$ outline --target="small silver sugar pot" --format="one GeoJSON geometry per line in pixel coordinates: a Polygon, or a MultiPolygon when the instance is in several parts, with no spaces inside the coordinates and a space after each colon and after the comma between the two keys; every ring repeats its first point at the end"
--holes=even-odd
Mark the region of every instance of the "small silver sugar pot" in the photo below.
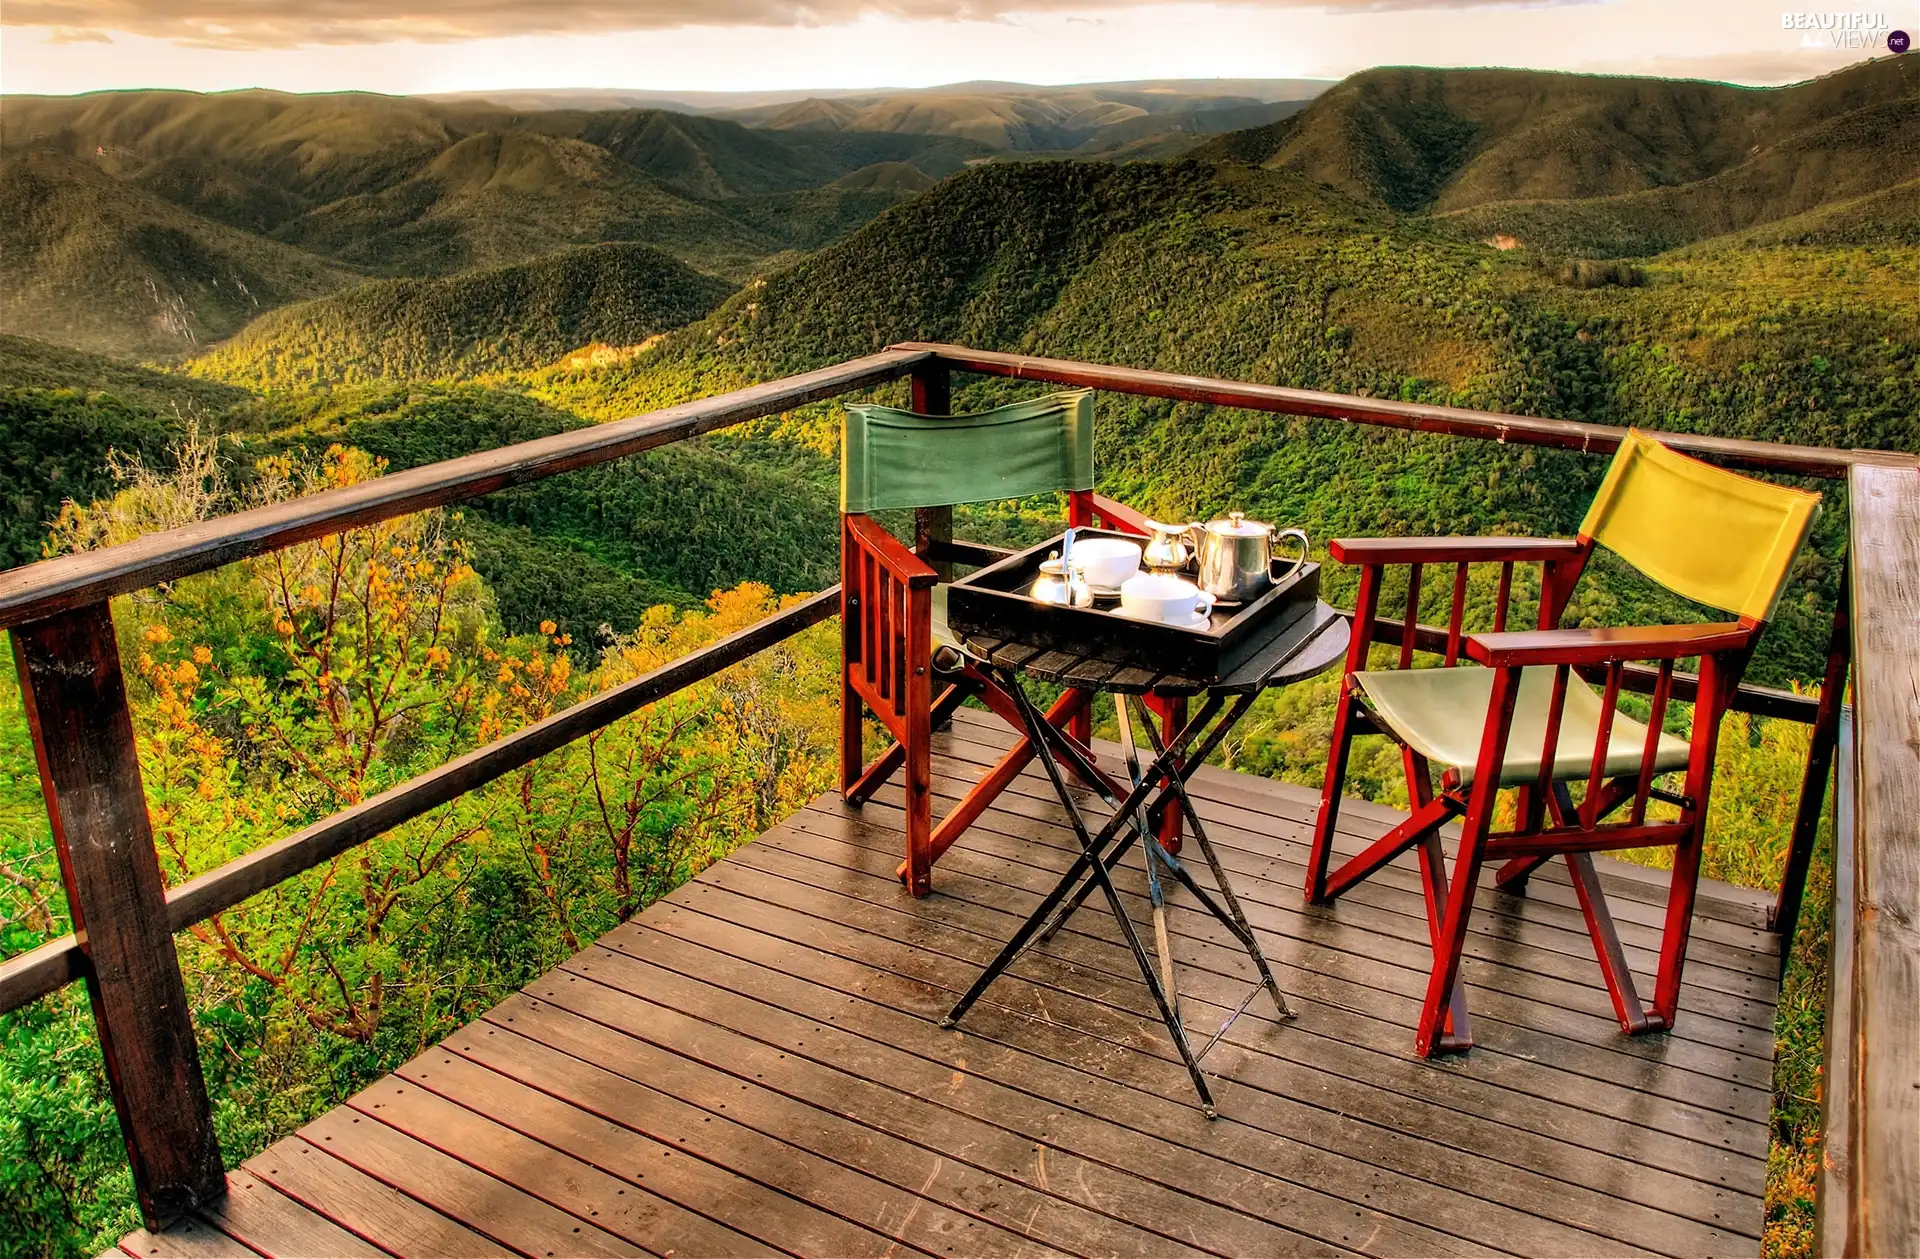
{"type": "Polygon", "coordinates": [[[1197,547],[1197,583],[1220,602],[1243,603],[1261,596],[1277,582],[1292,576],[1307,562],[1309,542],[1305,531],[1295,528],[1279,530],[1269,524],[1247,519],[1241,511],[1230,511],[1227,517],[1192,527],[1197,547]],[[1283,572],[1275,572],[1273,554],[1275,541],[1291,538],[1299,543],[1299,555],[1283,572]]]}
{"type": "Polygon", "coordinates": [[[1092,589],[1084,579],[1077,564],[1070,569],[1057,551],[1039,565],[1040,574],[1029,590],[1031,597],[1041,602],[1062,606],[1083,608],[1093,606],[1092,589]]]}

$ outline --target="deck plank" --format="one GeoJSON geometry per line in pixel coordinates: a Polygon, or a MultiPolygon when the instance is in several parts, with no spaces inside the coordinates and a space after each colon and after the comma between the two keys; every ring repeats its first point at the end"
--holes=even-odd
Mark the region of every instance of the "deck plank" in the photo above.
{"type": "MultiPolygon", "coordinates": [[[[1629,1230],[1616,1241],[1652,1246],[1665,1236],[1686,1244],[1685,1253],[1711,1253],[1724,1247],[1719,1231],[1649,1213],[1636,1202],[1601,1195],[1566,1181],[1552,1181],[1520,1166],[1492,1167],[1484,1156],[1438,1141],[1420,1140],[1332,1109],[1316,1109],[1294,1098],[1278,1060],[1241,1045],[1236,1037],[1209,1058],[1208,1065],[1222,1083],[1221,1106],[1232,1105],[1277,1142],[1288,1142],[1290,1132],[1323,1157],[1329,1185],[1376,1178],[1397,1199],[1451,1202],[1450,1215],[1470,1219],[1477,1233],[1462,1239],[1488,1245],[1510,1245],[1532,1254],[1588,1254],[1595,1248],[1587,1229],[1629,1230]],[[1558,1222],[1541,1224],[1550,1217],[1576,1225],[1583,1233],[1570,1238],[1558,1222]],[[1491,1183],[1499,1185],[1497,1196],[1480,1196],[1491,1183]]],[[[995,1013],[965,1022],[968,1033],[1017,1044],[1048,1044],[1054,1060],[1127,1082],[1146,1094],[1180,1097],[1184,1070],[1151,1016],[1115,1010],[1059,988],[1045,990],[1011,976],[988,994],[995,1013]]],[[[810,937],[828,949],[868,965],[899,969],[945,990],[932,1007],[951,1002],[997,947],[986,935],[955,944],[956,933],[922,932],[912,946],[882,944],[887,928],[839,905],[810,903],[790,887],[768,887],[775,899],[751,908],[754,922],[775,918],[776,899],[805,910],[816,904],[834,917],[797,927],[788,944],[810,937]],[[947,957],[947,949],[972,946],[975,957],[947,957]]],[[[1196,1005],[1190,1009],[1196,1034],[1208,1035],[1213,1021],[1196,1005]]],[[[1277,1042],[1294,1029],[1269,1026],[1265,1036],[1249,1031],[1248,1038],[1277,1042]]],[[[1289,1149],[1285,1162],[1293,1163],[1317,1156],[1289,1149]]],[[[929,1022],[941,1011],[927,1009],[929,1022]]]]}
{"type": "MultiPolygon", "coordinates": [[[[1299,1019],[1282,1024],[1256,1001],[1208,1058],[1223,1115],[1205,1121],[1107,909],[1094,903],[1014,965],[954,1031],[937,1020],[1078,849],[1048,782],[1031,765],[936,868],[934,896],[910,901],[893,877],[904,840],[895,786],[856,811],[824,796],[355,1098],[248,1162],[192,1229],[125,1238],[124,1255],[482,1254],[1187,1255],[1757,1254],[1762,1220],[1778,945],[1761,927],[1764,898],[1712,883],[1702,890],[1680,1026],[1673,1034],[1627,1039],[1613,1020],[1569,883],[1549,866],[1521,896],[1481,889],[1465,966],[1480,1044],[1466,1057],[1424,1062],[1407,1050],[1428,963],[1424,905],[1414,872],[1390,867],[1325,910],[1300,904],[1315,797],[1304,789],[1203,766],[1192,792],[1299,1019]]],[[[1177,893],[1167,914],[1188,1026],[1208,1035],[1249,990],[1252,967],[1224,930],[1177,893]]],[[[959,796],[1013,739],[997,719],[963,710],[935,743],[935,812],[959,796]]],[[[1664,894],[1660,874],[1604,862],[1603,877],[1632,963],[1652,966],[1664,894]]],[[[1396,815],[1357,801],[1344,809],[1335,847],[1356,852],[1396,815]]],[[[1127,911],[1145,919],[1144,878],[1134,860],[1115,875],[1127,911]]]]}
{"type": "Polygon", "coordinates": [[[242,1168],[227,1174],[228,1194],[200,1212],[208,1221],[232,1237],[276,1259],[370,1259],[386,1253],[323,1216],[293,1200],[242,1168]]]}
{"type": "MultiPolygon", "coordinates": [[[[1630,1109],[1632,1100],[1599,1085],[1585,1091],[1586,1110],[1545,1118],[1549,1142],[1537,1143],[1525,1099],[1479,1091],[1469,1094],[1477,1105],[1437,1105],[1455,1081],[1473,1084],[1473,1078],[1410,1063],[1403,1053],[1364,1052],[1352,1042],[1364,1039],[1349,1011],[1321,1000],[1318,990],[1297,994],[1323,1008],[1333,1027],[1323,1029],[1320,1010],[1307,1025],[1316,1035],[1278,1038],[1267,1035],[1274,1022],[1258,1004],[1245,1016],[1247,1035],[1241,1036],[1238,1023],[1225,1043],[1253,1047],[1277,1057],[1286,1081],[1275,1090],[1288,1096],[1317,1098],[1316,1103],[1339,1115],[1370,1115],[1395,1126],[1416,1124],[1428,1110],[1444,1110],[1422,1132],[1426,1137],[1470,1151],[1489,1149],[1522,1167],[1550,1167],[1576,1185],[1593,1186],[1629,1174],[1637,1193],[1662,1185],[1659,1157],[1696,1186],[1702,1166],[1719,1169],[1721,1177],[1750,1179],[1759,1169],[1706,1155],[1711,1147],[1692,1141],[1676,1147],[1658,1141],[1661,1131],[1644,1128],[1633,1134],[1634,1146],[1661,1145],[1636,1164],[1622,1164],[1597,1155],[1585,1145],[1595,1115],[1630,1109]],[[1489,1123],[1488,1106],[1498,1115],[1489,1123]]],[[[1128,955],[1111,939],[1080,934],[1070,928],[1017,964],[1015,973],[1074,997],[1107,1002],[1133,1020],[1153,1017],[1128,955]],[[1059,959],[1060,966],[1035,966],[1029,959],[1059,959]]],[[[1207,1036],[1257,978],[1242,953],[1206,944],[1204,961],[1183,943],[1178,952],[1190,1027],[1207,1036]]],[[[976,903],[955,914],[952,922],[991,943],[1016,920],[976,903]]],[[[968,895],[973,887],[952,881],[948,890],[957,897],[968,895]]],[[[1720,1212],[1703,1208],[1700,1218],[1712,1221],[1720,1212]]],[[[1013,898],[989,889],[1002,906],[1013,898]]],[[[1702,1127],[1711,1132],[1725,1126],[1710,1120],[1702,1127]]]]}

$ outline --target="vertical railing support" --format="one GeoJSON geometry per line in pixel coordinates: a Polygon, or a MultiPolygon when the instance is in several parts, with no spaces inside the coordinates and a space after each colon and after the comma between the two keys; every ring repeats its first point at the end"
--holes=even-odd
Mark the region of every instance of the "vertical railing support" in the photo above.
{"type": "Polygon", "coordinates": [[[225,1192],[224,1174],[182,976],[179,968],[139,770],[135,739],[109,606],[100,602],[15,628],[12,633],[23,698],[76,937],[89,962],[87,981],[109,1086],[122,1129],[140,1207],[149,1227],[158,1227],[225,1192]]]}
{"type": "MultiPolygon", "coordinates": [[[[951,375],[946,363],[933,359],[916,365],[911,372],[911,409],[918,414],[941,416],[951,415],[951,375]]],[[[953,537],[953,510],[951,506],[916,508],[914,550],[929,562],[943,582],[953,580],[953,566],[951,560],[931,558],[927,555],[929,547],[935,542],[951,542],[953,537]]]]}
{"type": "Polygon", "coordinates": [[[1790,960],[1828,779],[1832,775],[1836,738],[1845,692],[1851,649],[1848,582],[1843,577],[1835,608],[1826,669],[1810,739],[1808,757],[1780,889],[1769,920],[1770,929],[1780,935],[1780,965],[1783,975],[1790,960]]]}

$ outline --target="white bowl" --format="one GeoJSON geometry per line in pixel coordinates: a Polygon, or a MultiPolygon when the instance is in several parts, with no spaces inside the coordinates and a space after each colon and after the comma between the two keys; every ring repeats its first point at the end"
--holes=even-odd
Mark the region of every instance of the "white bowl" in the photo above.
{"type": "Polygon", "coordinates": [[[1178,626],[1194,628],[1213,610],[1214,597],[1187,580],[1168,574],[1140,573],[1120,586],[1120,609],[1128,615],[1178,626]]]}
{"type": "Polygon", "coordinates": [[[1139,571],[1142,549],[1140,544],[1115,537],[1092,537],[1075,541],[1072,551],[1072,560],[1088,583],[1096,589],[1113,590],[1119,588],[1139,571]]]}

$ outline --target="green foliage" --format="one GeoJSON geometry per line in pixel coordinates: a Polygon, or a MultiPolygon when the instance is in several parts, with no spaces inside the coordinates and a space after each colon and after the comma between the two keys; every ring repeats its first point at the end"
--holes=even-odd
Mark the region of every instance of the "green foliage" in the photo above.
{"type": "MultiPolygon", "coordinates": [[[[830,706],[838,655],[831,629],[817,630],[650,708],[181,935],[181,955],[224,1150],[237,1162],[473,1017],[821,790],[830,776],[836,728],[830,706]]],[[[511,635],[492,620],[492,597],[444,515],[430,513],[342,534],[193,578],[117,608],[145,788],[165,879],[177,882],[767,615],[780,601],[763,586],[741,586],[690,610],[651,607],[586,653],[550,621],[511,635]]],[[[138,1222],[84,993],[74,989],[0,1019],[0,1251],[64,1256],[97,1253],[138,1222]]],[[[55,543],[63,548],[113,544],[168,521],[355,483],[381,470],[366,454],[345,449],[263,457],[243,483],[231,480],[204,438],[193,441],[176,468],[129,465],[118,494],[62,516],[55,543]]],[[[68,925],[11,666],[0,675],[0,920],[8,953],[30,948],[68,925]]]]}
{"type": "Polygon", "coordinates": [[[68,498],[86,501],[109,492],[113,481],[107,466],[109,451],[117,450],[152,457],[159,455],[181,427],[174,418],[109,393],[90,393],[75,389],[0,388],[0,431],[6,434],[4,455],[0,455],[0,569],[40,560],[47,526],[68,498]]]}
{"type": "Polygon", "coordinates": [[[279,309],[251,323],[241,335],[192,362],[190,371],[263,388],[293,388],[389,378],[424,379],[473,376],[542,365],[591,342],[628,346],[706,314],[733,288],[643,244],[605,244],[547,254],[534,261],[440,279],[374,281],[331,297],[279,309]]]}
{"type": "MultiPolygon", "coordinates": [[[[643,601],[683,603],[752,579],[784,593],[821,589],[837,575],[837,514],[832,504],[782,471],[729,457],[725,441],[697,441],[678,444],[471,501],[459,532],[481,521],[504,528],[484,536],[513,550],[516,563],[483,560],[507,624],[520,630],[550,617],[584,640],[604,621],[620,626],[643,601]],[[544,599],[571,586],[564,603],[544,599]]],[[[266,446],[315,450],[337,443],[364,449],[399,469],[543,437],[580,426],[580,419],[497,388],[398,385],[319,393],[257,405],[249,423],[272,430],[266,446]]]]}
{"type": "Polygon", "coordinates": [[[233,332],[262,309],[332,291],[353,280],[353,271],[281,242],[218,223],[108,175],[82,160],[39,150],[0,162],[0,331],[41,337],[97,352],[164,356],[183,354],[233,332]]]}

